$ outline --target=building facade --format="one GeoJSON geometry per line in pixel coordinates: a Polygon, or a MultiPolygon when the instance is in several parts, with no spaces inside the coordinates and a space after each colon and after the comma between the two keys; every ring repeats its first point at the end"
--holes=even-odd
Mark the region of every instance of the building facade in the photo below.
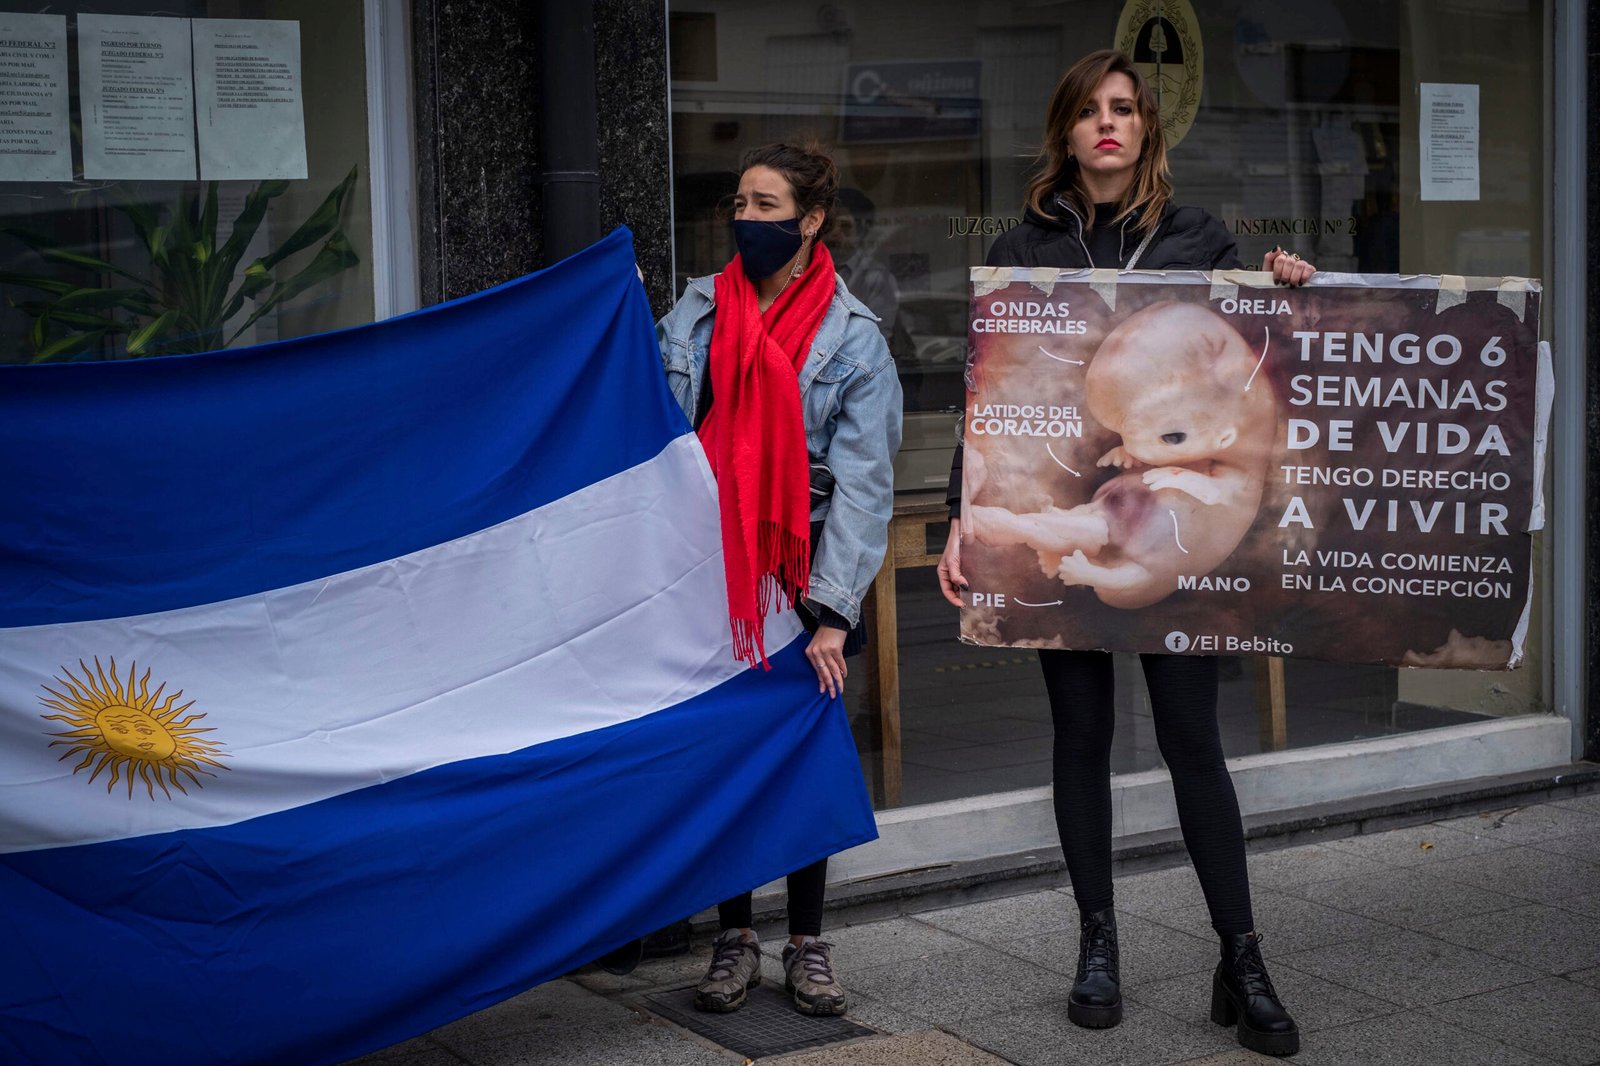
{"type": "MultiPolygon", "coordinates": [[[[716,272],[733,254],[726,214],[741,150],[773,139],[810,138],[834,150],[846,189],[833,251],[881,322],[906,394],[905,444],[896,467],[897,500],[908,514],[941,499],[964,398],[968,270],[1019,216],[1050,93],[1065,66],[1096,47],[1128,50],[1159,90],[1178,195],[1224,220],[1247,262],[1280,244],[1326,269],[1381,274],[1515,275],[1545,278],[1542,334],[1555,345],[1557,388],[1546,488],[1552,519],[1536,540],[1534,609],[1521,671],[1484,673],[1242,659],[1224,663],[1220,717],[1247,813],[1268,813],[1600,759],[1600,727],[1586,670],[1597,649],[1589,462],[1600,431],[1600,387],[1585,366],[1592,337],[1595,182],[1589,117],[1597,86],[1588,5],[1562,0],[1309,0],[1120,0],[776,3],[771,0],[603,0],[567,6],[433,0],[189,2],[178,5],[0,3],[0,26],[46,34],[62,19],[61,102],[72,119],[71,181],[0,170],[0,266],[9,292],[0,313],[0,361],[116,354],[134,339],[58,313],[41,326],[37,294],[13,278],[38,270],[41,245],[90,258],[52,261],[81,286],[151,260],[150,234],[127,204],[172,205],[225,249],[235,224],[250,228],[241,266],[293,244],[334,197],[340,224],[284,255],[278,281],[307,280],[259,317],[237,312],[220,325],[225,343],[244,344],[366,322],[479,290],[546,265],[571,236],[551,237],[586,196],[598,204],[599,230],[630,226],[653,309],[662,314],[689,277],[716,272]],[[271,146],[230,170],[205,141],[214,77],[173,41],[199,42],[217,20],[295,28],[261,36],[299,80],[304,165],[297,171],[271,146]],[[99,77],[153,78],[189,62],[198,141],[188,178],[154,177],[148,139],[109,153],[117,126],[83,100],[87,66],[99,77]],[[1422,180],[1424,87],[1447,86],[1475,101],[1478,183],[1473,198],[1437,199],[1422,180]],[[122,35],[147,41],[143,73],[98,58],[87,44],[122,35]],[[283,184],[253,223],[250,198],[273,180],[283,184]]],[[[848,877],[1047,846],[1050,719],[1032,653],[965,646],[926,566],[892,574],[899,696],[894,729],[885,728],[880,676],[853,681],[848,699],[866,773],[876,786],[883,839],[838,866],[848,877]]],[[[1138,670],[1119,662],[1118,829],[1129,834],[1174,824],[1138,670]]],[[[935,553],[945,532],[936,520],[915,527],[935,553]]]]}

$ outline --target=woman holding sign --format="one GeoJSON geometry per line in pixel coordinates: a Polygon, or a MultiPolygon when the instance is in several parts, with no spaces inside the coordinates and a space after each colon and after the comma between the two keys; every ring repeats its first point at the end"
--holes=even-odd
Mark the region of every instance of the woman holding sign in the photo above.
{"type": "MultiPolygon", "coordinates": [[[[1024,222],[997,239],[987,264],[1016,267],[1209,270],[1241,267],[1235,243],[1222,223],[1202,209],[1175,205],[1155,96],[1127,55],[1107,49],[1082,58],[1063,75],[1049,104],[1039,175],[1027,187],[1024,222]]],[[[1160,749],[1172,776],[1183,837],[1200,881],[1213,926],[1221,939],[1221,960],[1213,975],[1211,1018],[1221,1025],[1237,1024],[1240,1044],[1261,1053],[1289,1056],[1299,1049],[1299,1033],[1268,978],[1254,928],[1239,807],[1226,768],[1216,719],[1218,662],[1209,656],[1141,655],[1160,749]]],[[[1111,872],[1112,814],[1109,777],[1114,715],[1113,664],[1108,652],[1044,649],[1039,652],[1055,727],[1053,778],[1056,820],[1081,920],[1078,964],[1067,1007],[1071,1021],[1090,1028],[1112,1027],[1121,1020],[1120,974],[1111,872]]],[[[963,449],[958,447],[951,474],[951,530],[938,569],[942,592],[952,604],[962,606],[960,502],[963,449]]],[[[1314,269],[1296,256],[1274,249],[1261,263],[1278,284],[1303,285],[1314,269]]]]}
{"type": "MultiPolygon", "coordinates": [[[[874,315],[847,290],[822,239],[829,229],[839,186],[834,160],[819,150],[776,143],[745,152],[734,202],[733,235],[738,254],[718,276],[692,279],[684,295],[656,327],[664,366],[674,396],[698,433],[718,484],[734,655],[755,665],[764,662],[763,623],[773,596],[796,603],[813,634],[806,652],[822,691],[836,697],[847,674],[845,658],[861,646],[861,601],[883,562],[892,507],[892,458],[900,442],[902,396],[895,367],[874,315]]],[[[826,858],[788,876],[790,937],[781,954],[788,989],[802,1014],[843,1014],[847,999],[832,969],[829,945],[820,940],[827,862],[826,858]]],[[[721,928],[707,973],[696,990],[695,1007],[717,1013],[737,1010],[760,979],[760,949],[754,932],[750,891],[718,905],[721,928]]],[[[740,766],[710,767],[712,775],[738,775],[740,766]]],[[[741,842],[729,839],[716,847],[738,848],[741,842]]]]}

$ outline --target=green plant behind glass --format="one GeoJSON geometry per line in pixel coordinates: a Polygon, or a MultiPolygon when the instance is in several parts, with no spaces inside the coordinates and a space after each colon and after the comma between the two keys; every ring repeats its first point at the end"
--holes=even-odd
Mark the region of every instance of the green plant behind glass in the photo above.
{"type": "Polygon", "coordinates": [[[98,258],[57,247],[48,237],[22,228],[0,227],[47,262],[91,271],[116,280],[106,287],[87,287],[50,275],[0,272],[0,282],[44,293],[45,298],[12,301],[33,320],[28,339],[34,363],[76,356],[93,348],[108,336],[126,334],[124,349],[128,357],[197,352],[224,348],[264,315],[360,262],[341,227],[344,204],[358,176],[354,168],[282,245],[246,266],[236,286],[235,276],[240,260],[265,216],[270,201],[288,190],[288,180],[261,181],[249,194],[228,238],[217,245],[217,182],[208,182],[203,193],[180,193],[172,209],[127,201],[111,205],[128,219],[150,261],[145,276],[98,258]],[[274,272],[286,258],[322,242],[308,264],[282,280],[274,272]],[[255,308],[233,334],[225,336],[226,323],[243,309],[248,300],[255,308]]]}

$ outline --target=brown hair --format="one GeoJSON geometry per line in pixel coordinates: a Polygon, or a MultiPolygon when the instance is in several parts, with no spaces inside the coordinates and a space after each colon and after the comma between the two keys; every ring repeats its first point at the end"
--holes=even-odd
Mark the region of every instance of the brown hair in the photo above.
{"type": "Polygon", "coordinates": [[[1069,154],[1069,132],[1100,83],[1112,73],[1127,74],[1135,88],[1135,105],[1144,125],[1144,138],[1133,179],[1112,222],[1139,210],[1138,230],[1148,232],[1158,224],[1173,192],[1157,101],[1143,75],[1125,53],[1109,49],[1093,52],[1073,64],[1062,76],[1049,103],[1036,176],[1026,186],[1024,205],[1042,216],[1057,219],[1053,201],[1058,193],[1084,217],[1086,228],[1094,226],[1094,208],[1080,187],[1078,162],[1069,154]]]}
{"type": "Polygon", "coordinates": [[[830,229],[833,221],[833,210],[839,187],[838,169],[830,155],[819,145],[809,142],[804,145],[778,142],[749,149],[742,156],[739,166],[740,175],[757,166],[765,166],[780,172],[788,182],[797,203],[797,216],[802,217],[814,208],[821,207],[826,215],[815,237],[820,240],[830,229]]]}

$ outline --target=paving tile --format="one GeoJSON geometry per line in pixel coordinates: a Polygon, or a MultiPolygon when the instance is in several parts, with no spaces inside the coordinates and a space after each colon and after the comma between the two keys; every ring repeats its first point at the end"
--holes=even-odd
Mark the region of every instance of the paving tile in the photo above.
{"type": "Polygon", "coordinates": [[[622,995],[646,990],[656,986],[654,982],[644,980],[636,976],[637,972],[625,975],[614,975],[593,967],[568,975],[566,979],[582,988],[601,996],[609,998],[616,998],[622,995]]]}
{"type": "Polygon", "coordinates": [[[923,1017],[915,1012],[891,1005],[866,994],[850,981],[844,981],[848,999],[848,1011],[846,1017],[853,1022],[886,1033],[894,1034],[918,1031],[934,1026],[936,1020],[923,1017]]]}
{"type": "Polygon", "coordinates": [[[1530,845],[1537,849],[1564,855],[1597,865],[1596,876],[1600,879],[1600,819],[1596,819],[1593,825],[1577,832],[1541,840],[1530,845]]]}
{"type": "MultiPolygon", "coordinates": [[[[1269,971],[1282,1001],[1304,1033],[1330,1028],[1363,1019],[1395,1013],[1398,1009],[1394,1004],[1368,996],[1269,960],[1269,971]]],[[[1209,973],[1168,979],[1129,989],[1127,997],[1156,1008],[1184,1022],[1202,1026],[1209,1023],[1211,980],[1209,973]]]]}
{"type": "Polygon", "coordinates": [[[618,996],[657,988],[678,986],[698,979],[705,971],[709,961],[709,938],[696,938],[688,952],[672,956],[644,960],[630,974],[614,975],[592,966],[567,976],[567,980],[594,993],[613,998],[618,996]]]}
{"type": "MultiPolygon", "coordinates": [[[[1218,946],[1215,940],[1195,937],[1136,915],[1122,915],[1118,921],[1121,978],[1125,989],[1183,974],[1209,973],[1218,960],[1218,946]]],[[[1025,959],[1060,975],[1058,982],[1063,989],[1069,988],[1076,971],[1079,933],[1073,929],[994,943],[995,948],[1025,959]]]]}
{"type": "Polygon", "coordinates": [[[1600,921],[1547,905],[1534,904],[1505,911],[1468,917],[1428,927],[1429,935],[1554,974],[1562,974],[1586,968],[1600,961],[1600,921]]]}
{"type": "Polygon", "coordinates": [[[1185,1059],[1173,1066],[1266,1066],[1266,1064],[1280,1063],[1285,1060],[1259,1054],[1240,1048],[1235,1050],[1195,1059],[1185,1059]]]}
{"type": "Polygon", "coordinates": [[[347,1062],[342,1066],[461,1066],[459,1057],[425,1037],[419,1037],[347,1062]]]}
{"type": "Polygon", "coordinates": [[[676,955],[643,960],[630,974],[620,976],[608,974],[596,968],[587,968],[566,978],[571,982],[598,994],[610,997],[650,989],[679,986],[697,980],[705,971],[709,963],[711,942],[709,935],[692,939],[689,951],[676,955]]]}
{"type": "Polygon", "coordinates": [[[1378,833],[1359,835],[1326,842],[1327,847],[1376,861],[1404,867],[1421,866],[1510,846],[1510,842],[1485,834],[1474,835],[1436,824],[1428,824],[1378,833]]]}
{"type": "Polygon", "coordinates": [[[1592,893],[1600,881],[1600,872],[1594,864],[1530,847],[1516,847],[1435,865],[1429,870],[1442,877],[1509,895],[1545,902],[1592,893]]]}
{"type": "Polygon", "coordinates": [[[1255,854],[1248,856],[1249,874],[1252,883],[1287,890],[1318,882],[1364,875],[1382,875],[1393,869],[1390,865],[1321,844],[1314,844],[1255,854]]]}
{"type": "Polygon", "coordinates": [[[1467,997],[1428,1008],[1426,1013],[1465,1029],[1573,1066],[1584,1066],[1600,1060],[1600,990],[1553,977],[1484,994],[1467,997]]]}
{"type": "Polygon", "coordinates": [[[1587,794],[1554,801],[1551,805],[1600,815],[1600,790],[1587,794]]]}
{"type": "MultiPolygon", "coordinates": [[[[1382,876],[1369,875],[1315,883],[1289,890],[1313,902],[1390,924],[1410,928],[1424,928],[1435,923],[1473,914],[1496,911],[1522,905],[1524,900],[1441,876],[1436,866],[1425,870],[1391,868],[1382,876]]],[[[1461,862],[1478,863],[1484,859],[1476,856],[1461,862]]]]}
{"type": "MultiPolygon", "coordinates": [[[[1262,932],[1269,961],[1273,956],[1338,942],[1375,937],[1389,932],[1394,927],[1372,919],[1271,890],[1258,888],[1253,891],[1253,909],[1257,929],[1262,932]]],[[[1167,911],[1153,916],[1155,920],[1198,937],[1215,939],[1208,908],[1202,904],[1167,911]]]]}
{"type": "Polygon", "coordinates": [[[1565,975],[1565,979],[1574,982],[1594,988],[1600,989],[1600,966],[1595,968],[1572,972],[1565,975]]]}
{"type": "Polygon", "coordinates": [[[1299,1066],[1488,1066],[1552,1066],[1554,1060],[1532,1054],[1443,1022],[1420,1024],[1413,1016],[1393,1016],[1363,1021],[1310,1035],[1302,1041],[1302,1051],[1290,1061],[1299,1066]]]}
{"type": "Polygon", "coordinates": [[[572,1026],[543,1030],[536,1034],[509,1034],[473,1042],[451,1043],[449,1048],[470,1066],[614,1066],[621,1062],[634,1066],[729,1066],[730,1061],[737,1062],[728,1052],[716,1049],[673,1026],[641,1019],[636,1023],[601,1026],[572,1026]]]}
{"type": "Polygon", "coordinates": [[[1513,844],[1523,845],[1576,832],[1594,825],[1598,815],[1590,811],[1552,804],[1508,808],[1440,821],[1436,823],[1448,828],[1513,844]]]}
{"type": "Polygon", "coordinates": [[[1563,898],[1555,901],[1555,905],[1566,910],[1596,918],[1600,918],[1600,892],[1583,895],[1563,898]]]}
{"type": "MultiPolygon", "coordinates": [[[[1150,906],[1148,913],[1138,915],[1159,924],[1185,933],[1193,937],[1210,940],[1215,938],[1216,934],[1210,922],[1209,908],[1203,903],[1163,907],[1150,906]]],[[[1262,890],[1257,889],[1252,894],[1256,910],[1259,916],[1262,890]]],[[[1119,909],[1119,921],[1125,920],[1119,909]]]]}
{"type": "Polygon", "coordinates": [[[1005,1066],[1005,1061],[945,1032],[925,1028],[919,1032],[863,1040],[831,1046],[809,1052],[783,1056],[780,1061],[786,1066],[903,1066],[914,1063],[918,1066],[1005,1066]]]}
{"type": "MultiPolygon", "coordinates": [[[[850,969],[881,965],[912,959],[925,958],[945,952],[970,949],[972,945],[969,941],[909,917],[826,930],[824,939],[834,945],[834,958],[842,976],[850,969]]],[[[781,952],[781,943],[776,949],[781,952]]]]}
{"type": "Polygon", "coordinates": [[[1403,1007],[1423,1006],[1532,980],[1543,975],[1521,965],[1416,933],[1399,931],[1386,937],[1326,946],[1284,956],[1279,961],[1288,967],[1403,1007]]]}
{"type": "Polygon", "coordinates": [[[977,947],[968,950],[851,971],[845,985],[893,1007],[934,1019],[945,1025],[989,1014],[1064,994],[1066,989],[1059,974],[995,950],[977,947]]]}
{"type": "Polygon", "coordinates": [[[519,1034],[544,1033],[567,1027],[601,1027],[636,1021],[639,1016],[626,1007],[566,980],[556,980],[536,987],[517,996],[434,1030],[430,1035],[440,1042],[451,1046],[519,1034]]]}
{"type": "Polygon", "coordinates": [[[1065,1064],[1102,1063],[1123,1066],[1155,1066],[1232,1052],[1238,1047],[1230,1030],[1208,1024],[1204,1027],[1187,1024],[1135,1001],[1125,1001],[1125,1019],[1116,1027],[1099,1030],[1080,1028],[1068,1020],[1064,997],[1003,1015],[981,1016],[957,1027],[963,1037],[1019,1066],[1061,1066],[1065,1064]]]}
{"type": "Polygon", "coordinates": [[[1076,935],[1080,922],[1076,905],[1069,896],[1052,889],[915,914],[915,920],[944,931],[981,942],[1012,940],[1026,934],[1069,929],[1076,935]]]}
{"type": "Polygon", "coordinates": [[[1118,914],[1135,914],[1147,917],[1158,918],[1174,909],[1203,905],[1204,898],[1192,866],[1185,864],[1167,869],[1117,878],[1114,883],[1115,907],[1118,914]]]}

